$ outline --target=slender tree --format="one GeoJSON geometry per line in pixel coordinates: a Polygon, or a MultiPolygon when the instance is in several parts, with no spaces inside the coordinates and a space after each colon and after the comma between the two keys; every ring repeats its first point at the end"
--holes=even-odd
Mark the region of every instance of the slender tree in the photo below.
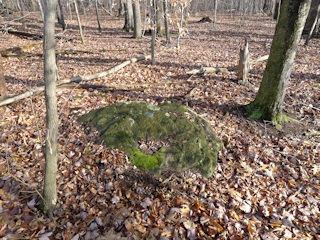
{"type": "Polygon", "coordinates": [[[63,7],[61,3],[61,0],[58,0],[57,17],[58,15],[58,23],[61,24],[63,30],[67,29],[66,28],[65,20],[64,16],[63,7]]]}
{"type": "Polygon", "coordinates": [[[320,17],[320,4],[318,4],[316,11],[316,17],[315,15],[314,20],[310,30],[309,31],[308,36],[306,38],[305,45],[307,46],[313,34],[313,33],[317,33],[318,30],[316,30],[317,26],[318,23],[319,25],[320,17]]]}
{"type": "Polygon", "coordinates": [[[157,30],[156,14],[157,8],[157,0],[152,0],[152,21],[151,32],[152,36],[151,43],[151,55],[152,65],[154,65],[156,64],[155,57],[155,45],[157,30]]]}
{"type": "Polygon", "coordinates": [[[217,21],[217,16],[218,2],[217,0],[214,0],[214,14],[213,27],[214,27],[217,21]]]}
{"type": "Polygon", "coordinates": [[[2,57],[0,53],[0,99],[4,98],[7,94],[6,85],[4,74],[4,70],[2,62],[2,57]]]}
{"type": "Polygon", "coordinates": [[[44,0],[44,36],[43,41],[44,63],[45,96],[46,102],[46,128],[45,151],[45,165],[44,188],[43,197],[44,195],[43,210],[46,213],[51,217],[57,202],[56,176],[57,174],[57,145],[58,123],[56,89],[57,71],[55,51],[55,19],[57,0],[44,0]]]}
{"type": "Polygon", "coordinates": [[[292,69],[297,48],[310,7],[311,0],[282,0],[281,10],[272,44],[268,61],[260,87],[255,100],[245,107],[250,117],[256,119],[260,119],[271,120],[276,127],[281,127],[282,124],[290,119],[283,114],[283,105],[287,83],[288,83],[292,69]]]}
{"type": "Polygon", "coordinates": [[[170,42],[170,33],[169,24],[168,15],[167,10],[168,12],[168,3],[167,1],[169,0],[165,0],[163,1],[164,15],[164,21],[165,27],[166,39],[166,43],[169,44],[170,42]]]}
{"type": "Polygon", "coordinates": [[[82,29],[80,18],[78,9],[77,0],[74,0],[74,5],[77,17],[78,24],[79,30],[79,32],[81,39],[82,44],[86,43],[85,42],[83,34],[82,29]]]}
{"type": "Polygon", "coordinates": [[[97,21],[98,25],[98,29],[100,33],[102,32],[102,28],[101,27],[99,14],[98,7],[98,0],[95,0],[95,8],[97,21]]]}

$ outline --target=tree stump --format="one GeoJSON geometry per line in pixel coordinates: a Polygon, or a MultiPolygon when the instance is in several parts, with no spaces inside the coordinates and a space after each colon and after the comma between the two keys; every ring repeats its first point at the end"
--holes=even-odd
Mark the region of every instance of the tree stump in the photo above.
{"type": "Polygon", "coordinates": [[[237,77],[238,75],[238,80],[243,80],[241,81],[245,82],[248,80],[248,76],[250,68],[250,61],[248,43],[248,41],[249,40],[245,39],[245,44],[243,49],[240,49],[238,71],[237,77]]]}

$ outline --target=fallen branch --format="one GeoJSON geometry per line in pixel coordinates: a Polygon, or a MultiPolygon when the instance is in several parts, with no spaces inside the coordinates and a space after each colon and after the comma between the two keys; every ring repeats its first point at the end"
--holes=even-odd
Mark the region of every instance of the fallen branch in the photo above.
{"type": "Polygon", "coordinates": [[[196,74],[213,73],[227,73],[230,71],[226,68],[222,68],[216,67],[218,68],[212,67],[202,67],[199,69],[195,69],[188,72],[186,73],[188,74],[192,74],[192,75],[196,74]]]}
{"type": "Polygon", "coordinates": [[[260,62],[267,60],[269,57],[269,55],[264,55],[266,56],[263,56],[251,62],[250,65],[254,65],[260,62]]]}
{"type": "MultiPolygon", "coordinates": [[[[213,73],[228,73],[234,71],[235,71],[239,68],[237,67],[224,68],[214,67],[202,67],[198,69],[194,69],[192,70],[187,72],[187,74],[192,74],[192,75],[196,74],[213,73]]],[[[251,62],[250,61],[250,65],[254,65],[260,62],[264,61],[268,59],[269,55],[265,55],[251,62]]]]}
{"type": "Polygon", "coordinates": [[[29,44],[24,46],[18,47],[9,48],[4,50],[1,50],[0,53],[3,57],[8,57],[17,56],[25,54],[25,52],[27,52],[31,51],[35,48],[43,46],[42,45],[42,43],[37,43],[35,44],[29,44]]]}
{"type": "Polygon", "coordinates": [[[8,28],[7,33],[17,36],[21,37],[19,36],[28,37],[34,39],[42,39],[42,35],[33,33],[26,32],[20,31],[9,29],[8,28]]]}
{"type": "Polygon", "coordinates": [[[88,84],[68,83],[61,85],[57,86],[57,90],[64,89],[72,89],[76,88],[91,89],[99,89],[105,91],[141,91],[141,92],[149,88],[166,88],[170,85],[180,85],[185,83],[189,84],[198,82],[197,80],[193,81],[189,81],[191,80],[189,79],[185,80],[182,80],[169,82],[151,83],[143,83],[139,84],[135,83],[134,84],[112,85],[104,86],[106,85],[88,84]]]}
{"type": "MultiPolygon", "coordinates": [[[[73,77],[61,80],[57,82],[57,86],[60,86],[64,84],[73,83],[78,83],[95,79],[103,77],[116,72],[128,65],[139,61],[148,60],[146,59],[151,59],[151,55],[145,55],[147,56],[142,56],[128,60],[106,71],[90,75],[78,76],[73,77]]],[[[39,86],[41,87],[36,87],[35,89],[27,91],[21,94],[10,97],[5,98],[4,100],[0,101],[0,106],[4,106],[31,96],[39,94],[44,91],[44,86],[39,86]]]]}

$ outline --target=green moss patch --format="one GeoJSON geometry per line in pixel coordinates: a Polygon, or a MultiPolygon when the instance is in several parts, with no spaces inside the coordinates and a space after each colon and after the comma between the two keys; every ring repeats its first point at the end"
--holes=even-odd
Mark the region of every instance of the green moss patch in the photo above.
{"type": "Polygon", "coordinates": [[[167,103],[155,106],[140,102],[120,102],[104,108],[92,111],[85,115],[79,118],[79,121],[92,126],[98,129],[100,133],[99,140],[109,147],[117,148],[124,151],[129,155],[131,163],[140,168],[148,170],[155,170],[174,169],[178,170],[191,168],[199,171],[204,175],[208,177],[212,175],[215,168],[219,150],[221,149],[221,142],[216,136],[210,125],[204,120],[182,105],[167,103]]]}

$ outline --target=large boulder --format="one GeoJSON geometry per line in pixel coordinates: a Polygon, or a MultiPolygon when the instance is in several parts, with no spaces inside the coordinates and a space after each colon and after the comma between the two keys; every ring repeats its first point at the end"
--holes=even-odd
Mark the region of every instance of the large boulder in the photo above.
{"type": "Polygon", "coordinates": [[[78,119],[87,125],[95,127],[100,133],[99,140],[109,147],[117,148],[126,152],[129,156],[130,162],[139,168],[157,171],[168,169],[182,170],[183,169],[193,169],[198,171],[208,178],[213,174],[216,164],[219,150],[221,149],[221,141],[217,138],[215,133],[209,124],[205,120],[189,110],[185,106],[169,103],[158,105],[149,105],[143,102],[121,102],[96,110],[91,111],[78,119]]]}

